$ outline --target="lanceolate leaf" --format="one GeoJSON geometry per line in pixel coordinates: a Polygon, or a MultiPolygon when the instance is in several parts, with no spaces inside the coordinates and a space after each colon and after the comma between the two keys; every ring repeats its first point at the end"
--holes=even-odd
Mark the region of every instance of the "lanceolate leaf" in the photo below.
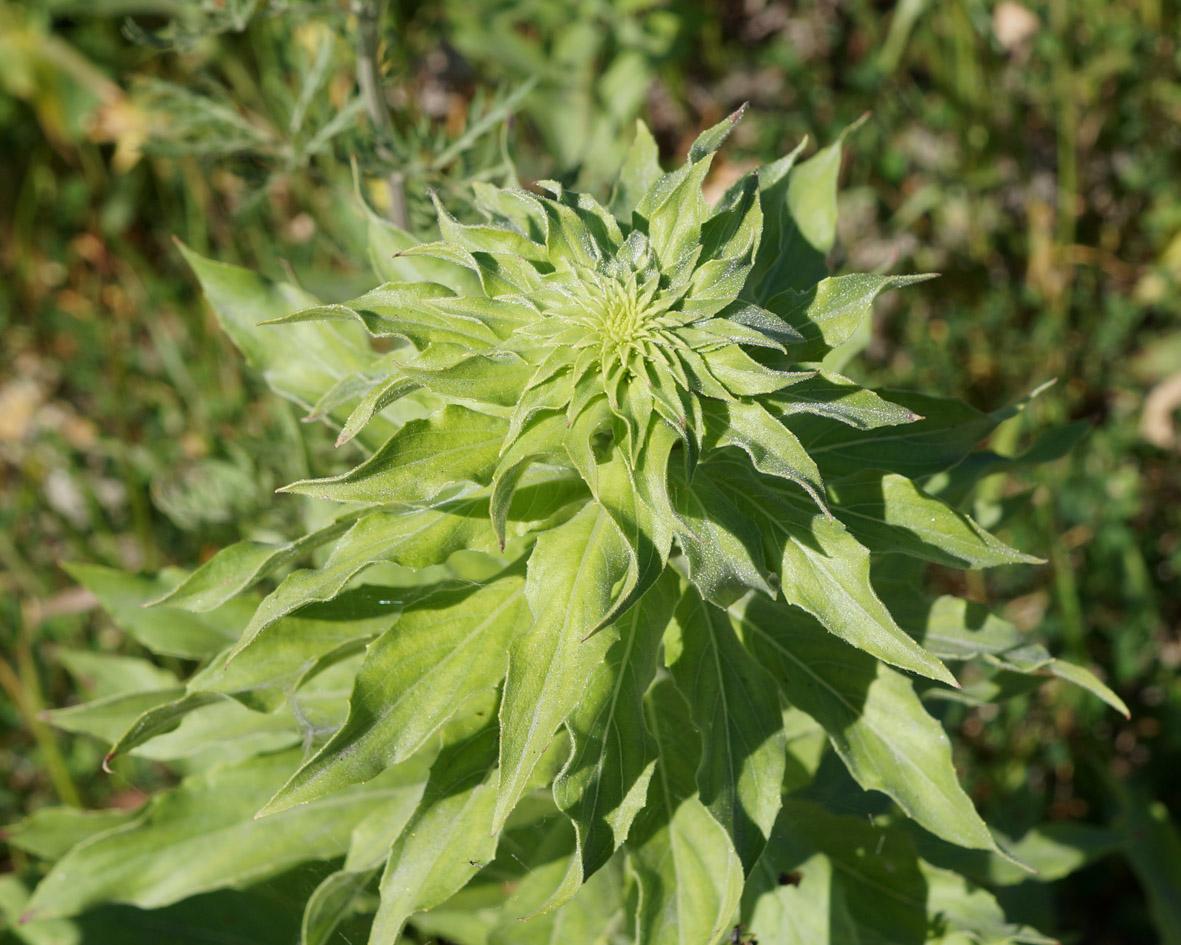
{"type": "Polygon", "coordinates": [[[780,583],[785,600],[813,614],[833,634],[887,663],[957,686],[954,678],[941,662],[907,635],[896,623],[870,583],[869,552],[852,537],[841,524],[808,507],[806,498],[789,492],[791,485],[778,486],[774,480],[754,480],[739,463],[716,460],[698,472],[723,486],[737,506],[762,528],[765,540],[780,558],[780,583]]]}
{"type": "Polygon", "coordinates": [[[557,729],[577,706],[583,687],[619,635],[615,627],[586,639],[610,611],[614,600],[613,588],[627,574],[629,551],[610,516],[596,503],[590,503],[572,519],[540,536],[529,561],[526,594],[533,617],[532,626],[512,642],[509,652],[509,665],[501,711],[500,778],[494,823],[499,830],[522,795],[531,772],[557,729]]]}
{"type": "Polygon", "coordinates": [[[201,612],[213,610],[280,567],[296,559],[305,552],[337,538],[351,527],[358,517],[357,513],[347,512],[325,526],[286,544],[273,545],[255,541],[242,541],[222,549],[169,592],[151,603],[201,612]]]}
{"type": "Polygon", "coordinates": [[[330,601],[307,606],[297,615],[284,617],[273,632],[266,634],[227,665],[224,659],[214,659],[188,681],[188,692],[211,692],[227,694],[255,711],[270,712],[282,705],[307,677],[334,660],[358,653],[370,639],[390,627],[397,619],[402,607],[434,589],[433,585],[407,587],[361,586],[344,591],[330,601]]]}
{"type": "Polygon", "coordinates": [[[920,486],[901,475],[868,471],[828,483],[838,517],[854,536],[873,551],[902,553],[949,566],[978,568],[1017,563],[1039,563],[1039,559],[1017,552],[980,527],[967,516],[957,512],[940,500],[924,492],[920,486]]]}
{"type": "Polygon", "coordinates": [[[806,340],[804,345],[792,348],[792,356],[799,361],[818,361],[829,351],[849,339],[862,321],[871,312],[873,300],[884,291],[928,280],[932,275],[908,276],[883,276],[868,274],[852,274],[827,278],[806,292],[787,291],[769,300],[765,306],[798,331],[806,340]]]}
{"type": "Polygon", "coordinates": [[[331,479],[309,480],[294,483],[280,490],[343,502],[427,502],[448,487],[465,481],[486,485],[491,476],[507,426],[503,419],[452,405],[431,417],[408,422],[373,456],[354,470],[331,479]]]}
{"type": "Polygon", "coordinates": [[[867,789],[878,789],[891,796],[905,812],[932,832],[960,846],[996,850],[995,843],[958,780],[951,758],[950,744],[940,724],[925,711],[909,679],[829,634],[811,617],[781,603],[752,598],[736,611],[746,644],[781,686],[788,702],[820,721],[833,745],[858,783],[867,789]]]}
{"type": "MultiPolygon", "coordinates": [[[[205,259],[181,244],[181,251],[196,275],[208,301],[223,328],[245,356],[248,364],[260,373],[273,390],[309,410],[340,380],[365,369],[372,357],[360,327],[319,324],[259,327],[259,323],[270,318],[277,318],[315,304],[316,300],[291,284],[268,282],[252,271],[205,259]]],[[[377,423],[363,435],[367,442],[378,443],[394,431],[390,424],[377,423]]]]}
{"type": "Polygon", "coordinates": [[[702,734],[703,754],[696,778],[702,802],[730,837],[744,869],[749,872],[762,851],[778,811],[785,768],[785,741],[777,687],[765,670],[756,663],[737,638],[726,612],[703,600],[693,588],[686,591],[676,609],[676,634],[667,644],[667,658],[678,688],[689,703],[693,722],[702,734]]]}
{"type": "Polygon", "coordinates": [[[658,748],[659,759],[649,789],[648,804],[637,818],[629,838],[628,866],[636,878],[639,889],[635,923],[636,945],[713,945],[727,932],[743,887],[743,867],[726,832],[700,800],[694,778],[701,753],[701,740],[691,721],[687,704],[670,679],[657,681],[645,699],[647,725],[658,748]]]}
{"type": "Polygon", "coordinates": [[[671,494],[677,517],[678,542],[688,561],[688,576],[704,598],[724,607],[753,588],[774,597],[775,591],[769,580],[769,572],[764,557],[762,540],[758,529],[708,477],[699,476],[687,484],[680,475],[673,475],[671,494]]]}
{"type": "Polygon", "coordinates": [[[824,488],[818,469],[796,437],[758,403],[720,405],[716,410],[707,412],[707,421],[719,447],[736,446],[742,449],[750,456],[752,464],[759,472],[794,482],[810,495],[821,508],[825,508],[824,488]]]}
{"type": "Polygon", "coordinates": [[[576,709],[565,722],[573,743],[569,760],[553,784],[556,803],[574,822],[578,844],[579,884],[605,864],[627,837],[633,819],[644,804],[657,751],[643,721],[642,697],[655,675],[658,649],[680,590],[675,576],[669,572],[618,620],[618,637],[588,681],[576,709]]]}
{"type": "Polygon", "coordinates": [[[252,815],[298,758],[297,752],[268,755],[236,765],[214,767],[152,801],[136,821],[88,840],[61,859],[39,886],[27,911],[38,918],[73,915],[99,902],[128,902],[144,908],[159,907],[213,888],[237,888],[273,876],[308,860],[329,859],[346,851],[351,829],[382,795],[382,789],[343,793],[320,804],[255,822],[252,815]]]}
{"type": "Polygon", "coordinates": [[[910,393],[878,391],[884,399],[923,418],[904,425],[863,431],[825,417],[802,415],[787,418],[787,424],[797,435],[825,476],[840,477],[871,468],[897,473],[916,480],[949,469],[964,459],[976,444],[994,430],[999,421],[959,401],[910,393]]]}
{"type": "Polygon", "coordinates": [[[348,719],[316,756],[303,765],[266,807],[268,813],[321,797],[354,782],[370,780],[388,767],[406,760],[473,695],[495,688],[504,676],[507,644],[529,619],[522,576],[508,576],[478,590],[460,589],[438,593],[405,610],[395,625],[370,645],[354,686],[348,719]]]}
{"type": "Polygon", "coordinates": [[[148,608],[143,605],[156,600],[172,585],[167,579],[139,577],[96,565],[70,564],[65,566],[71,576],[95,595],[119,625],[141,644],[156,653],[193,658],[203,658],[219,651],[235,639],[240,629],[248,619],[251,608],[249,604],[230,603],[206,614],[193,614],[172,607],[148,608]]]}
{"type": "Polygon", "coordinates": [[[884,399],[875,392],[862,388],[847,378],[830,372],[821,371],[781,391],[763,397],[763,403],[780,418],[799,413],[808,413],[840,421],[860,430],[911,423],[922,418],[912,410],[884,399]]]}
{"type": "Polygon", "coordinates": [[[414,569],[445,561],[450,554],[463,549],[494,550],[497,546],[487,521],[487,501],[479,499],[464,499],[440,507],[402,512],[375,512],[362,518],[340,540],[322,569],[297,571],[287,577],[277,589],[262,602],[233,651],[231,658],[253,642],[257,636],[281,618],[310,603],[328,600],[340,592],[352,577],[376,562],[386,561],[414,569]]]}
{"type": "Polygon", "coordinates": [[[433,765],[419,808],[393,845],[380,882],[381,903],[375,917],[369,941],[373,945],[396,941],[408,917],[415,912],[441,903],[458,890],[495,854],[498,830],[492,828],[492,811],[496,796],[494,768],[497,748],[494,702],[488,700],[485,711],[462,722],[463,734],[442,751],[433,765]]]}

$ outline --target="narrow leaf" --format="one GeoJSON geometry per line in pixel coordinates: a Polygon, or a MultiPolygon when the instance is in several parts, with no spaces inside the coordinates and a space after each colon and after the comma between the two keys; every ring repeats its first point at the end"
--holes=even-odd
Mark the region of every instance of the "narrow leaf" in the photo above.
{"type": "Polygon", "coordinates": [[[996,538],[969,518],[928,493],[909,479],[895,474],[868,470],[829,483],[834,500],[833,511],[853,536],[873,551],[902,553],[937,563],[962,568],[982,568],[1015,563],[1042,563],[1039,559],[1018,552],[996,538]]]}
{"type": "Polygon", "coordinates": [[[344,502],[428,502],[443,490],[458,482],[473,482],[484,486],[490,480],[507,427],[503,419],[455,405],[449,405],[429,418],[407,422],[376,454],[354,469],[336,477],[292,483],[280,491],[344,502]]]}
{"type": "Polygon", "coordinates": [[[316,799],[353,783],[369,780],[391,766],[406,760],[476,693],[496,687],[504,676],[506,646],[528,618],[523,578],[509,576],[477,590],[462,589],[436,594],[404,611],[397,623],[370,646],[356,678],[346,722],[317,754],[300,768],[262,811],[268,814],[316,799]]]}
{"type": "Polygon", "coordinates": [[[694,589],[688,589],[677,606],[673,637],[667,644],[666,657],[678,688],[689,704],[693,722],[702,734],[703,754],[696,778],[702,802],[730,837],[745,871],[749,873],[762,851],[778,813],[785,770],[785,740],[777,686],[765,670],[756,663],[737,638],[726,612],[704,601],[694,589]]]}
{"type": "Polygon", "coordinates": [[[533,617],[533,626],[514,640],[509,649],[509,665],[501,711],[500,781],[493,825],[499,831],[524,791],[530,775],[556,730],[577,706],[585,680],[589,678],[619,634],[613,629],[584,640],[611,610],[614,586],[627,572],[629,558],[626,546],[610,516],[596,503],[591,503],[567,522],[541,535],[528,562],[526,594],[533,617]]]}
{"type": "Polygon", "coordinates": [[[701,755],[701,740],[691,720],[688,705],[668,678],[655,683],[645,699],[647,725],[658,747],[658,759],[645,809],[637,816],[628,844],[628,865],[637,882],[636,941],[640,945],[714,945],[728,931],[743,887],[743,868],[726,833],[698,797],[694,774],[701,755]]]}
{"type": "Polygon", "coordinates": [[[643,720],[642,698],[656,672],[657,652],[677,598],[677,580],[670,573],[647,592],[618,622],[619,637],[607,652],[604,662],[595,668],[582,693],[578,706],[566,721],[572,744],[569,760],[552,785],[556,803],[574,822],[577,837],[578,886],[605,864],[627,837],[633,820],[644,804],[657,752],[643,720]]]}
{"type": "Polygon", "coordinates": [[[953,765],[949,740],[941,725],[927,713],[908,678],[827,633],[812,617],[779,603],[752,597],[744,607],[735,608],[745,641],[760,662],[775,677],[789,703],[809,714],[823,726],[833,746],[861,787],[886,793],[911,817],[935,834],[959,846],[996,851],[995,842],[960,784],[953,765]]]}

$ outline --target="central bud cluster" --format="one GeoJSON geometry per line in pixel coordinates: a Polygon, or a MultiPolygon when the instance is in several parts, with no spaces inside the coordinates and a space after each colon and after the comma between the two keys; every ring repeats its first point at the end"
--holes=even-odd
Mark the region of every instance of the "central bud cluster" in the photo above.
{"type": "Polygon", "coordinates": [[[588,332],[580,346],[598,346],[601,366],[607,371],[618,365],[627,366],[633,355],[643,356],[645,347],[658,339],[661,322],[662,307],[656,303],[658,279],[653,278],[641,283],[633,272],[619,278],[598,272],[587,272],[581,276],[579,288],[568,309],[560,314],[568,320],[585,328],[588,332]]]}
{"type": "Polygon", "coordinates": [[[597,277],[599,293],[587,298],[587,309],[603,342],[604,348],[613,347],[617,349],[634,345],[651,337],[647,326],[648,305],[651,301],[651,292],[644,293],[646,297],[641,297],[633,277],[626,283],[597,277]]]}

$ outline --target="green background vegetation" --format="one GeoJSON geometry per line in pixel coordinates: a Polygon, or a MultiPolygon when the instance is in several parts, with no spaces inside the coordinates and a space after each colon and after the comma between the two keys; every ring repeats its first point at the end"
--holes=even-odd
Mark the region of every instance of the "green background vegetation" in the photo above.
{"type": "MultiPolygon", "coordinates": [[[[1052,887],[1023,884],[1006,891],[1010,911],[1082,943],[1181,942],[1181,779],[1181,428],[1181,42],[1181,9],[1173,0],[897,3],[668,0],[394,2],[379,23],[377,57],[390,112],[374,116],[356,87],[356,22],[345,3],[107,1],[0,3],[0,578],[0,824],[56,800],[88,807],[130,806],[171,776],[163,767],[135,760],[102,775],[103,743],[50,730],[37,713],[90,694],[97,681],[69,673],[54,656],[62,646],[128,654],[136,650],[58,565],[65,560],[136,570],[194,566],[229,541],[291,533],[277,485],[356,457],[331,458],[331,439],[252,377],[202,305],[171,241],[174,235],[205,255],[297,279],[320,296],[346,298],[367,288],[364,221],[353,199],[354,169],[371,202],[425,236],[432,224],[427,189],[458,205],[471,178],[554,177],[594,189],[614,171],[637,116],[653,127],[666,158],[680,158],[695,134],[749,99],[752,107],[719,164],[718,185],[809,137],[825,144],[865,111],[873,113],[849,141],[836,270],[940,271],[943,279],[883,300],[864,354],[847,371],[863,382],[961,397],[982,409],[1000,408],[1052,377],[1060,380],[993,441],[1017,454],[1036,429],[1075,420],[1091,428],[1069,457],[1023,475],[1033,497],[999,477],[989,480],[976,510],[982,523],[1008,513],[1014,545],[1049,559],[1046,567],[932,575],[967,597],[1004,605],[1004,614],[1063,656],[1094,668],[1133,709],[1127,722],[1078,689],[1052,684],[991,707],[953,706],[945,714],[966,783],[986,820],[1013,836],[1040,820],[1110,826],[1125,855],[1105,857],[1052,887]]],[[[12,849],[0,871],[27,866],[12,849]]]]}

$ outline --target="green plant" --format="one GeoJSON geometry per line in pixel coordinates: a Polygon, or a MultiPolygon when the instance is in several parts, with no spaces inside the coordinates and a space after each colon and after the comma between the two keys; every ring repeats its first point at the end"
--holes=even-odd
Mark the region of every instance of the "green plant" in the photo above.
{"type": "MultiPolygon", "coordinates": [[[[190,677],[140,661],[82,660],[107,686],[101,699],[51,714],[57,724],[111,739],[110,764],[129,754],[177,763],[184,778],[137,813],[40,812],[11,830],[12,844],[55,863],[23,909],[30,929],[113,901],[152,910],[227,888],[299,902],[304,944],[369,926],[370,941],[536,942],[1052,942],[1006,919],[988,890],[1023,875],[1014,855],[1053,879],[1102,848],[1101,838],[1034,831],[1007,853],[958,783],[946,734],[927,708],[950,698],[982,701],[1054,675],[1085,686],[1122,711],[1120,700],[1083,669],[1060,662],[977,603],[923,593],[924,567],[975,568],[1030,562],[957,510],[980,477],[1058,455],[1071,439],[1052,432],[1015,459],[973,447],[1023,405],[990,414],[934,396],[864,389],[823,366],[845,360],[876,295],[924,277],[824,274],[834,235],[841,141],[800,162],[798,151],[740,180],[711,208],[701,186],[738,113],[698,137],[682,168],[663,174],[651,136],[640,126],[608,205],[544,181],[537,192],[475,184],[487,223],[463,226],[439,206],[440,241],[405,248],[403,233],[371,214],[372,261],[387,283],[350,303],[322,305],[295,288],[186,253],[225,329],[274,389],[335,426],[368,456],[352,472],[286,487],[306,500],[307,533],[281,546],[248,541],[228,547],[183,580],[139,578],[93,567],[73,570],[142,644],[159,654],[202,661],[190,677]],[[318,566],[291,572],[261,600],[249,588],[312,553],[318,566]],[[963,689],[944,661],[963,664],[963,689]]],[[[290,915],[249,940],[291,940],[290,915]]]]}

